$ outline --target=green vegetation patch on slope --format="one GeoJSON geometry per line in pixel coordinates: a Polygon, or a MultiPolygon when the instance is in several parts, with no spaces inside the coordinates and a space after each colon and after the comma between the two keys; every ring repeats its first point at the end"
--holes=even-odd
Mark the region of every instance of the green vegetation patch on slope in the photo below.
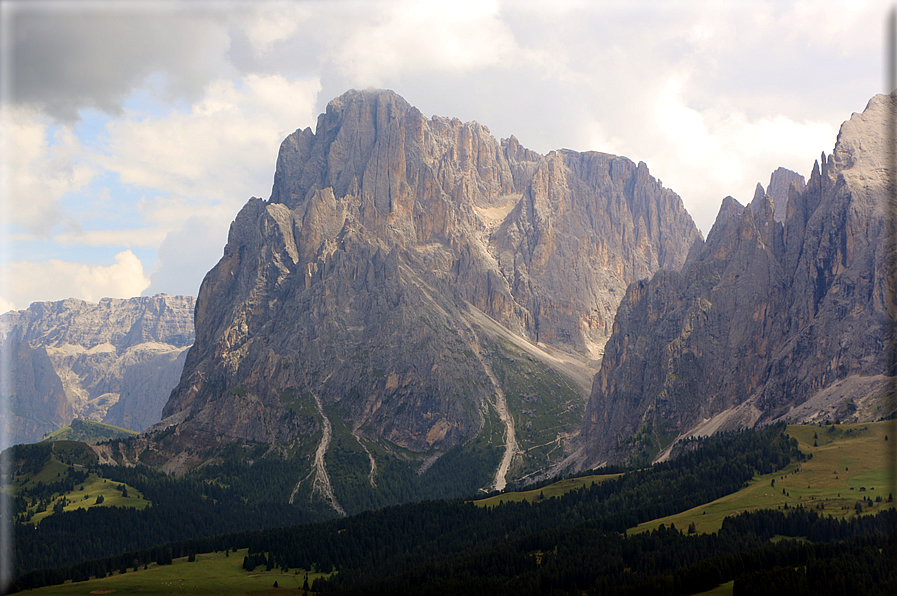
{"type": "MultiPolygon", "coordinates": [[[[506,502],[490,509],[459,501],[433,501],[383,509],[329,522],[252,532],[191,542],[195,548],[212,545],[249,547],[251,553],[269,553],[281,566],[339,571],[325,586],[322,579],[312,588],[364,593],[365,587],[388,581],[392,593],[402,592],[404,583],[428,582],[431,573],[443,583],[447,569],[459,568],[469,584],[485,577],[485,586],[510,586],[508,572],[513,578],[526,576],[526,568],[533,570],[535,585],[544,587],[539,576],[572,590],[592,585],[605,569],[615,578],[625,578],[626,567],[639,566],[639,573],[655,573],[662,559],[664,570],[685,563],[684,534],[669,530],[646,541],[641,538],[626,539],[620,531],[641,521],[658,517],[658,512],[675,513],[708,501],[708,494],[735,492],[759,470],[768,473],[787,464],[796,453],[794,440],[783,437],[784,424],[758,431],[733,434],[696,441],[696,448],[676,460],[569,491],[553,498],[536,501],[506,502]],[[675,557],[659,554],[658,541],[671,544],[675,557]],[[629,548],[629,563],[615,555],[624,556],[623,548],[629,548]],[[646,558],[646,552],[658,553],[646,558]]],[[[694,588],[709,589],[725,579],[694,588]]],[[[384,583],[379,592],[390,592],[384,583]]]]}
{"type": "Polygon", "coordinates": [[[791,463],[783,469],[772,473],[758,475],[743,489],[687,511],[641,524],[631,532],[651,531],[661,525],[673,523],[682,528],[694,527],[697,532],[717,532],[726,517],[760,509],[782,509],[800,506],[819,510],[823,514],[846,519],[860,513],[871,514],[894,507],[892,491],[888,486],[892,481],[890,443],[893,424],[887,420],[882,422],[823,426],[805,425],[789,425],[786,432],[796,440],[800,450],[806,456],[803,461],[791,463]]]}
{"type": "MultiPolygon", "coordinates": [[[[491,481],[501,457],[500,445],[504,428],[494,411],[487,410],[483,429],[472,439],[445,452],[416,453],[402,448],[382,438],[375,441],[354,434],[336,410],[328,409],[327,413],[332,424],[332,438],[325,460],[336,500],[350,514],[386,506],[430,499],[464,497],[474,494],[491,481]]],[[[310,494],[311,481],[310,477],[303,485],[304,494],[310,494]]]]}
{"type": "Polygon", "coordinates": [[[63,440],[84,442],[90,444],[95,444],[113,439],[130,437],[139,434],[135,431],[91,420],[73,419],[69,425],[44,436],[40,441],[59,441],[63,440]]]}
{"type": "Polygon", "coordinates": [[[37,524],[49,516],[69,511],[99,507],[128,507],[139,509],[147,507],[150,503],[139,490],[125,483],[110,482],[96,473],[97,459],[90,450],[84,451],[83,444],[67,442],[14,447],[14,477],[4,484],[3,490],[12,497],[14,505],[14,522],[21,524],[37,524]]]}
{"type": "MultiPolygon", "coordinates": [[[[199,469],[180,477],[170,476],[143,465],[133,467],[100,465],[90,447],[81,443],[57,442],[15,447],[12,456],[14,467],[23,474],[10,487],[27,489],[57,490],[60,486],[49,486],[47,482],[65,482],[66,500],[57,512],[40,517],[33,512],[30,519],[25,519],[32,508],[32,493],[4,497],[13,501],[7,510],[15,511],[21,524],[27,522],[28,530],[19,529],[16,534],[15,566],[16,574],[42,568],[53,568],[178,540],[192,539],[231,532],[328,519],[334,512],[289,506],[287,499],[298,474],[294,463],[275,457],[262,457],[251,466],[244,460],[224,459],[220,464],[199,469]],[[92,462],[84,457],[79,465],[67,455],[80,453],[79,445],[95,457],[92,462]],[[122,506],[136,503],[132,499],[143,499],[143,506],[122,506]],[[102,495],[103,501],[96,507],[96,502],[102,495]]],[[[51,512],[61,499],[57,496],[49,506],[51,512]]],[[[248,452],[259,454],[251,445],[248,452]]]]}
{"type": "Polygon", "coordinates": [[[532,503],[549,498],[558,497],[571,491],[589,487],[595,484],[622,477],[622,473],[614,473],[615,474],[593,475],[564,479],[540,488],[524,491],[512,491],[473,501],[475,505],[482,507],[494,507],[505,502],[517,502],[524,501],[532,503]]]}
{"type": "Polygon", "coordinates": [[[574,383],[555,370],[505,341],[497,340],[489,344],[489,362],[503,390],[509,411],[513,415],[518,446],[523,456],[517,458],[509,471],[508,481],[521,478],[545,469],[564,456],[564,438],[580,426],[585,407],[585,401],[576,389],[574,383]]]}
{"type": "Polygon", "coordinates": [[[261,594],[269,591],[273,594],[307,594],[303,589],[319,578],[330,576],[313,570],[258,567],[249,572],[242,567],[247,553],[247,549],[233,551],[218,551],[173,559],[171,564],[161,565],[154,562],[128,566],[112,572],[107,576],[80,582],[69,581],[63,584],[36,589],[32,593],[40,595],[79,595],[88,594],[139,593],[149,596],[183,594],[261,594]]]}

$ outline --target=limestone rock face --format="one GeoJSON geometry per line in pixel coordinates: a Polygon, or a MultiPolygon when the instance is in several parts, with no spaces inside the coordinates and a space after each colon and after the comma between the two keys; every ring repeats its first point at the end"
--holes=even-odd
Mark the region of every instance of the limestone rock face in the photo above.
{"type": "MultiPolygon", "coordinates": [[[[768,187],[764,190],[762,185],[758,184],[754,197],[755,200],[768,195],[774,206],[774,220],[781,222],[785,221],[787,213],[787,202],[791,187],[793,184],[797,193],[803,192],[806,186],[806,182],[804,176],[785,168],[779,167],[771,174],[768,187]]],[[[759,201],[755,203],[751,203],[759,205],[759,201]]]]}
{"type": "MultiPolygon", "coordinates": [[[[886,334],[895,306],[887,288],[894,288],[893,251],[886,242],[887,160],[886,123],[895,113],[895,96],[875,96],[862,114],[855,114],[842,126],[833,154],[818,161],[805,188],[789,174],[786,220],[779,223],[772,198],[759,192],[747,208],[727,197],[705,244],[694,250],[681,272],[661,272],[629,286],[619,309],[600,371],[595,378],[582,433],[583,448],[580,468],[625,459],[646,445],[651,456],[680,436],[755,425],[775,420],[876,419],[887,414],[880,399],[888,378],[886,334]]],[[[769,188],[781,188],[774,173],[769,188]]]]}
{"type": "Polygon", "coordinates": [[[6,313],[0,317],[0,347],[10,355],[12,369],[10,441],[14,443],[32,442],[80,417],[141,431],[160,419],[162,407],[180,375],[186,350],[193,342],[193,297],[159,296],[127,299],[103,299],[97,304],[71,299],[55,302],[34,303],[26,310],[6,313]]]}
{"type": "Polygon", "coordinates": [[[427,118],[392,91],[351,91],[330,103],[315,128],[296,131],[282,142],[270,201],[252,198],[233,221],[223,257],[204,279],[196,306],[197,340],[187,357],[183,374],[163,413],[177,426],[177,449],[190,450],[199,437],[215,436],[288,445],[307,440],[337,417],[358,437],[385,441],[413,452],[442,452],[470,440],[496,415],[505,425],[503,448],[511,468],[522,461],[527,415],[514,409],[533,393],[533,386],[510,389],[507,364],[537,362],[561,373],[573,389],[555,398],[561,411],[574,413],[568,422],[553,425],[549,441],[577,430],[590,380],[607,339],[616,307],[628,283],[662,268],[679,268],[699,234],[679,197],[651,177],[646,166],[612,155],[561,150],[543,156],[522,147],[514,137],[499,142],[481,124],[440,117],[427,118]]]}

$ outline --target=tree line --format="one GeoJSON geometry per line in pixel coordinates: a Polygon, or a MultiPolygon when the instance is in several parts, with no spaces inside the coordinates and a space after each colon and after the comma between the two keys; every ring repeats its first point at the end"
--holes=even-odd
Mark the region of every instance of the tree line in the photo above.
{"type": "MultiPolygon", "coordinates": [[[[738,490],[757,473],[768,473],[801,456],[795,441],[784,434],[784,424],[757,431],[745,431],[696,440],[694,448],[677,459],[643,470],[632,470],[615,479],[574,490],[560,496],[534,502],[507,502],[487,510],[464,500],[427,501],[366,512],[346,518],[174,543],[176,552],[249,548],[251,556],[264,555],[283,567],[339,571],[331,579],[312,587],[318,591],[351,592],[360,586],[378,586],[379,582],[412,581],[407,574],[423,568],[438,577],[437,569],[459,569],[450,582],[469,576],[471,585],[489,578],[504,582],[528,574],[535,563],[541,582],[555,582],[544,571],[588,553],[574,545],[595,543],[594,551],[618,555],[626,544],[639,544],[637,560],[652,562],[645,572],[659,573],[671,564],[661,557],[645,553],[667,550],[662,544],[651,550],[650,546],[666,535],[651,532],[650,538],[623,539],[620,532],[639,523],[685,510],[738,490]],[[569,557],[550,554],[561,552],[571,544],[569,557]],[[492,561],[491,572],[481,567],[492,561]]],[[[52,516],[40,524],[35,541],[23,547],[21,563],[38,554],[57,537],[68,536],[61,544],[72,544],[77,537],[86,543],[114,538],[119,552],[143,552],[130,558],[142,561],[152,556],[131,540],[137,535],[155,545],[180,532],[182,538],[228,532],[235,509],[229,509],[227,488],[195,479],[157,478],[152,471],[139,467],[115,470],[121,480],[141,489],[155,504],[146,511],[156,511],[157,518],[147,518],[135,527],[123,510],[98,509],[76,515],[52,516]],[[197,494],[205,494],[205,502],[223,506],[214,515],[203,509],[193,509],[197,494]],[[95,524],[94,511],[108,511],[103,523],[95,524]],[[64,519],[75,520],[69,528],[59,527],[64,519]]],[[[19,585],[32,587],[66,575],[58,569],[62,564],[51,572],[34,571],[21,576],[19,585]]],[[[581,585],[581,580],[570,579],[570,573],[592,576],[593,562],[579,561],[579,572],[557,572],[559,585],[581,585]]],[[[253,524],[276,522],[269,509],[258,509],[253,524]]],[[[122,562],[114,558],[101,565],[114,570],[122,562]]],[[[695,545],[706,538],[683,535],[695,545]]],[[[75,564],[71,573],[84,575],[87,571],[75,564]]],[[[754,536],[756,545],[763,541],[754,531],[741,533],[754,536]]],[[[705,552],[727,552],[718,545],[705,552]]],[[[290,523],[288,514],[278,521],[290,523]]],[[[91,557],[82,550],[81,559],[91,557]]]]}

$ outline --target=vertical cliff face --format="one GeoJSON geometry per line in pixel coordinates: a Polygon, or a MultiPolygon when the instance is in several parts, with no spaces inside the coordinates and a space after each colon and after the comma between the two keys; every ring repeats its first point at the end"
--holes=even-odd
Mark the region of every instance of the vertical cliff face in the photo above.
{"type": "MultiPolygon", "coordinates": [[[[581,467],[622,459],[640,451],[655,454],[680,435],[748,426],[775,420],[874,419],[886,414],[878,397],[887,383],[886,330],[894,305],[887,303],[887,286],[896,282],[888,260],[885,212],[887,185],[885,123],[895,115],[894,96],[875,96],[862,114],[856,114],[842,126],[833,154],[818,161],[805,188],[798,179],[788,181],[787,216],[783,224],[778,221],[772,197],[758,193],[748,208],[727,197],[705,244],[695,249],[680,273],[663,272],[629,287],[621,304],[600,372],[596,375],[584,425],[581,467]]],[[[777,186],[775,173],[769,189],[777,186]]]]}
{"type": "Polygon", "coordinates": [[[104,299],[95,304],[73,299],[55,302],[35,303],[25,310],[0,315],[0,346],[10,357],[12,385],[10,442],[14,443],[33,442],[67,424],[75,417],[87,418],[135,430],[143,430],[160,419],[162,407],[180,375],[186,350],[193,341],[193,297],[160,296],[128,299],[104,299]]]}
{"type": "Polygon", "coordinates": [[[270,201],[251,199],[233,221],[223,258],[204,279],[196,306],[197,339],[164,414],[177,429],[169,440],[173,450],[211,449],[218,443],[207,438],[248,439],[284,446],[308,444],[338,420],[359,441],[382,441],[414,453],[441,453],[483,434],[495,420],[502,429],[490,441],[504,451],[503,469],[517,475],[549,462],[522,455],[530,445],[559,445],[563,436],[577,429],[595,360],[601,356],[616,306],[627,284],[662,267],[679,268],[699,234],[678,197],[650,176],[645,165],[605,154],[556,151],[544,157],[522,147],[514,137],[499,142],[479,123],[425,116],[390,91],[351,91],[329,103],[316,128],[294,132],[281,145],[270,201]],[[550,376],[552,391],[539,389],[550,376]]]}

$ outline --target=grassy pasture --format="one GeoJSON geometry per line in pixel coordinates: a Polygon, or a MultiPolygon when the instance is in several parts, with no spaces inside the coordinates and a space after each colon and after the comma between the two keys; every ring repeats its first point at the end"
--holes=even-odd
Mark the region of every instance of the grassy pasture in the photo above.
{"type": "Polygon", "coordinates": [[[693,595],[696,596],[732,596],[734,588],[734,580],[720,585],[708,591],[703,592],[693,595]]]}
{"type": "MultiPolygon", "coordinates": [[[[146,596],[180,594],[188,595],[223,594],[245,594],[255,596],[270,595],[302,595],[307,593],[301,589],[306,575],[306,570],[291,570],[273,569],[267,572],[262,566],[250,573],[241,568],[247,550],[243,549],[226,556],[224,552],[197,554],[195,562],[188,562],[186,557],[174,560],[172,565],[159,566],[153,563],[145,570],[141,565],[136,572],[131,568],[124,574],[116,573],[107,577],[76,583],[68,582],[62,585],[45,587],[28,592],[33,594],[62,595],[123,594],[139,593],[146,596]],[[272,588],[275,581],[279,584],[277,589],[272,588]]],[[[308,572],[309,585],[319,577],[329,575],[315,572],[308,572]]]]}
{"type": "MultiPolygon", "coordinates": [[[[122,495],[122,491],[118,488],[122,483],[102,478],[92,472],[84,482],[76,483],[73,491],[54,494],[48,505],[46,511],[34,514],[28,523],[37,523],[53,513],[53,508],[64,497],[68,504],[64,506],[63,511],[73,511],[80,508],[88,509],[94,507],[131,507],[142,510],[149,505],[142,492],[131,486],[124,484],[128,494],[127,498],[122,495]],[[98,496],[103,496],[103,502],[97,506],[96,501],[98,496]]],[[[14,495],[25,489],[34,487],[40,482],[46,485],[57,481],[64,477],[70,466],[52,457],[42,469],[35,474],[27,474],[18,478],[6,489],[14,495]]],[[[37,505],[29,507],[29,511],[36,511],[37,505]]]]}
{"type": "Polygon", "coordinates": [[[94,444],[116,438],[135,436],[140,433],[135,431],[91,420],[74,419],[69,425],[45,435],[40,441],[77,441],[94,444]]]}
{"type": "Polygon", "coordinates": [[[619,477],[622,474],[609,474],[605,475],[594,475],[578,478],[566,479],[538,489],[527,491],[510,492],[479,500],[473,502],[479,507],[493,507],[502,502],[516,502],[525,501],[534,502],[538,500],[541,493],[545,499],[562,495],[567,492],[619,477]]]}
{"type": "Polygon", "coordinates": [[[856,514],[855,505],[861,501],[864,514],[895,507],[886,501],[893,491],[894,471],[890,469],[893,438],[884,439],[893,429],[892,422],[878,422],[840,425],[834,427],[804,426],[793,425],[788,427],[787,433],[796,439],[802,452],[813,457],[801,463],[793,462],[784,469],[774,473],[755,477],[745,489],[712,502],[675,515],[643,523],[632,529],[630,533],[653,530],[660,525],[674,523],[678,529],[685,530],[693,522],[698,532],[715,532],[720,528],[724,517],[751,510],[801,506],[815,509],[822,505],[820,512],[837,517],[848,517],[856,514]],[[871,507],[867,505],[869,497],[874,501],[871,507]],[[882,502],[875,502],[880,495],[882,502]]]}

